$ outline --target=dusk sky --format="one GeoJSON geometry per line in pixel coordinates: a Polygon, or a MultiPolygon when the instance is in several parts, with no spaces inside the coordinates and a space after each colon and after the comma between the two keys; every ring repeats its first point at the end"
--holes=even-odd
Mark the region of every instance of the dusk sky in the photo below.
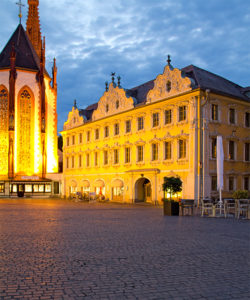
{"type": "MultiPolygon", "coordinates": [[[[111,81],[110,73],[114,72],[121,77],[121,85],[125,88],[131,88],[155,78],[158,74],[163,72],[168,53],[170,54],[173,66],[179,68],[192,64],[222,76],[242,86],[250,86],[250,2],[246,0],[145,0],[111,0],[107,1],[99,0],[40,0],[40,19],[42,34],[46,36],[46,46],[47,70],[51,73],[53,58],[56,57],[58,68],[58,130],[61,130],[75,98],[80,109],[98,101],[105,89],[105,81],[111,81]]],[[[17,0],[0,0],[0,47],[1,51],[16,28],[19,22],[17,0]]],[[[24,7],[22,24],[26,26],[27,11],[28,7],[27,1],[23,0],[24,7]]]]}

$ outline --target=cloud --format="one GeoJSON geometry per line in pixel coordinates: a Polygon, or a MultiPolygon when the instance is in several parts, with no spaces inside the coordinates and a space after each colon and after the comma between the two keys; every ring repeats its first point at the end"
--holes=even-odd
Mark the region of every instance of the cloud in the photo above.
{"type": "MultiPolygon", "coordinates": [[[[250,19],[250,7],[247,0],[211,0],[207,1],[199,0],[190,1],[182,0],[175,1],[169,0],[112,0],[108,1],[96,0],[89,1],[75,0],[42,0],[40,4],[40,16],[42,32],[46,36],[47,44],[47,68],[51,68],[53,58],[57,56],[58,70],[58,100],[59,128],[60,131],[75,98],[78,100],[79,105],[87,105],[97,101],[101,97],[105,87],[105,81],[110,79],[110,72],[114,71],[122,76],[122,85],[127,88],[131,88],[154,78],[163,71],[168,54],[171,54],[173,66],[181,68],[193,64],[221,75],[243,86],[249,85],[249,72],[250,64],[249,55],[250,41],[249,37],[250,19]]],[[[10,0],[1,0],[0,21],[0,46],[3,47],[18,24],[17,7],[10,0]]],[[[27,4],[23,14],[27,16],[27,4]]]]}

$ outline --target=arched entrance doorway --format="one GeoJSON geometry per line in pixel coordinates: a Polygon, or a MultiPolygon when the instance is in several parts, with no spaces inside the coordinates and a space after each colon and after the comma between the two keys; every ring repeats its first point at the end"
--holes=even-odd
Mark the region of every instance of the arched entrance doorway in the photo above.
{"type": "Polygon", "coordinates": [[[152,193],[151,182],[146,178],[140,178],[136,181],[135,186],[135,202],[151,202],[152,200],[152,193]]]}

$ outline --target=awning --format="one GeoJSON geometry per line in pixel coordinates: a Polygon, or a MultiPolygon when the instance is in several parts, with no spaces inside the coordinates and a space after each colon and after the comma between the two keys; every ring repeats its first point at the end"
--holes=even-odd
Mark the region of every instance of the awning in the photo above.
{"type": "Polygon", "coordinates": [[[105,182],[104,184],[103,180],[97,180],[96,182],[95,180],[94,187],[98,187],[103,188],[105,186],[105,182]]]}
{"type": "Polygon", "coordinates": [[[77,187],[77,185],[76,181],[72,180],[71,183],[72,188],[73,187],[77,187]]]}
{"type": "Polygon", "coordinates": [[[112,183],[112,185],[111,183],[112,187],[120,187],[120,188],[124,186],[124,185],[123,181],[119,179],[115,179],[112,183]]]}
{"type": "Polygon", "coordinates": [[[85,188],[89,188],[90,186],[90,184],[88,180],[83,180],[81,186],[85,188]]]}

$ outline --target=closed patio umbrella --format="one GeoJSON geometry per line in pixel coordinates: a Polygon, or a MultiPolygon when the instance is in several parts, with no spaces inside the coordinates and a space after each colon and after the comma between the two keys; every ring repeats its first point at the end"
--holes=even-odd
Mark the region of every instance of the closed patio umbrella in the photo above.
{"type": "Polygon", "coordinates": [[[223,177],[224,159],[224,154],[223,147],[222,136],[217,136],[217,189],[219,190],[220,202],[219,200],[220,208],[220,213],[221,215],[222,203],[222,190],[224,186],[223,181],[223,177]]]}

